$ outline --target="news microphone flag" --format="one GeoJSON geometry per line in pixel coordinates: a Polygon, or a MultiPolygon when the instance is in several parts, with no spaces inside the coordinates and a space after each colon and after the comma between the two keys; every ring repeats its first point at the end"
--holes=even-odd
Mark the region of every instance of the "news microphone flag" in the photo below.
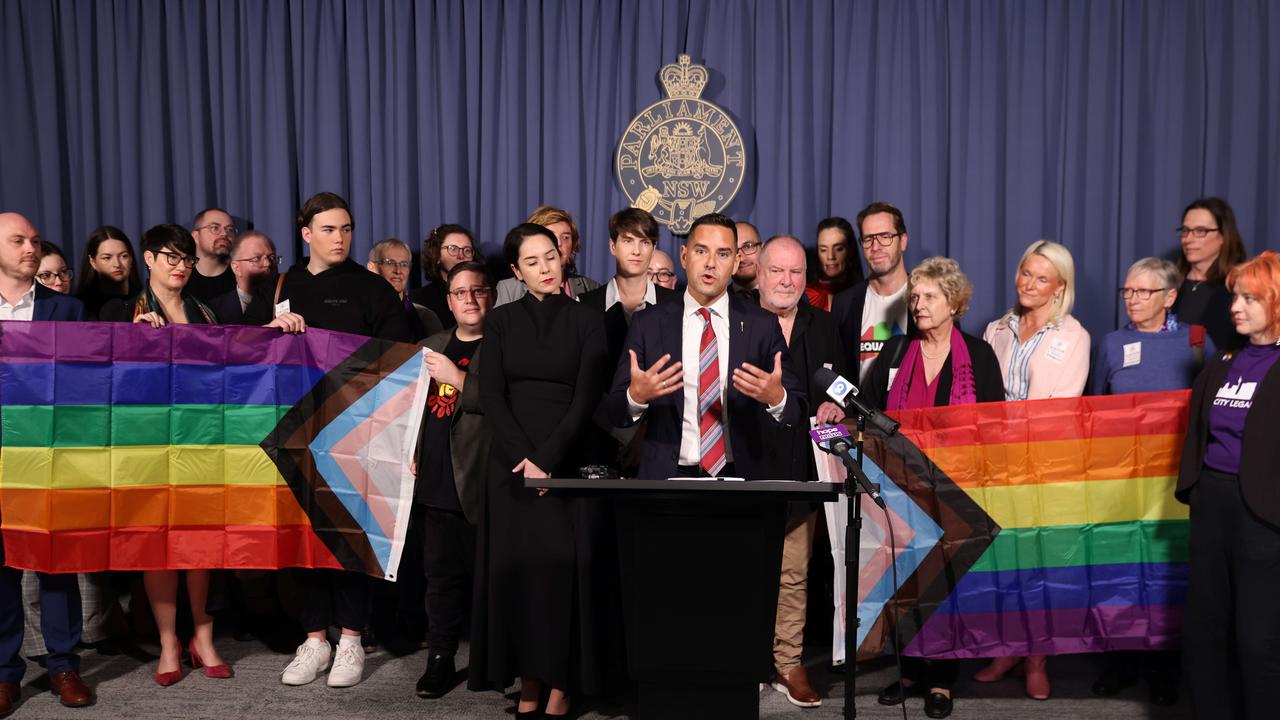
{"type": "MultiPolygon", "coordinates": [[[[969,405],[895,412],[903,427],[896,438],[868,432],[863,465],[873,482],[880,482],[899,547],[894,557],[876,524],[884,524],[883,513],[867,512],[860,553],[859,658],[890,652],[896,623],[905,654],[933,658],[961,658],[1175,648],[1179,645],[1187,576],[1188,509],[1173,498],[1187,416],[1189,392],[1174,392],[969,405]],[[890,562],[897,566],[898,584],[893,584],[890,562]]],[[[843,562],[843,509],[827,504],[837,571],[843,562]]],[[[844,659],[840,643],[834,643],[836,660],[844,659]]],[[[837,631],[843,631],[843,617],[837,616],[837,631]]]]}
{"type": "Polygon", "coordinates": [[[173,325],[157,330],[143,324],[0,321],[0,502],[6,565],[48,572],[208,568],[342,568],[394,580],[412,503],[413,478],[410,471],[429,382],[421,347],[314,329],[294,336],[272,329],[229,326],[173,325]]]}

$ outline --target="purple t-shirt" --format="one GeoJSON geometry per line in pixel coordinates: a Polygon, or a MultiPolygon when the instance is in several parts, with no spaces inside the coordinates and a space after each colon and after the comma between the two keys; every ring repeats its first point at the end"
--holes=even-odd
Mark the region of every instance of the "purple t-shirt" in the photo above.
{"type": "Polygon", "coordinates": [[[1250,344],[1236,354],[1222,386],[1217,388],[1209,416],[1209,436],[1204,465],[1223,473],[1238,474],[1242,439],[1246,418],[1256,390],[1268,372],[1280,357],[1280,346],[1250,344]]]}

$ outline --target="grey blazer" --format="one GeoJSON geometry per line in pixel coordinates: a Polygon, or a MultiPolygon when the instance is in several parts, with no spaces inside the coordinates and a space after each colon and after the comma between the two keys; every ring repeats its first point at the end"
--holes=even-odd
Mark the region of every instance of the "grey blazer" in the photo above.
{"type": "MultiPolygon", "coordinates": [[[[490,450],[491,440],[480,403],[480,382],[479,363],[480,353],[477,349],[467,370],[466,382],[460,396],[460,410],[452,416],[450,435],[450,449],[456,490],[467,521],[475,526],[482,516],[487,463],[490,450]]],[[[420,343],[435,352],[442,352],[452,338],[454,330],[435,333],[420,343]]]]}
{"type": "MultiPolygon", "coordinates": [[[[494,307],[518,300],[528,292],[527,286],[519,280],[513,277],[501,280],[497,286],[494,307]]],[[[602,286],[597,282],[585,276],[570,276],[569,283],[575,299],[580,299],[581,295],[602,286]]]]}

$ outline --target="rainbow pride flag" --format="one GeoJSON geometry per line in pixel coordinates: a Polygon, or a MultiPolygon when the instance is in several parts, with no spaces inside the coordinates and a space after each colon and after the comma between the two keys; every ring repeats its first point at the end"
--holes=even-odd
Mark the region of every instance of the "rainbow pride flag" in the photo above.
{"type": "Polygon", "coordinates": [[[174,325],[156,330],[143,324],[26,322],[0,321],[0,518],[7,566],[51,572],[152,569],[325,567],[350,569],[394,580],[412,501],[410,462],[415,449],[429,379],[420,347],[313,329],[296,336],[274,330],[231,326],[174,325]]]}
{"type": "Polygon", "coordinates": [[[1189,392],[1175,392],[972,405],[900,412],[901,434],[892,438],[869,436],[866,445],[868,475],[882,486],[889,509],[887,516],[868,502],[863,509],[873,532],[864,532],[860,562],[859,657],[891,651],[895,626],[905,654],[935,658],[961,658],[1168,648],[1178,646],[1187,575],[1188,508],[1173,498],[1187,419],[1189,392]],[[898,546],[896,556],[876,527],[892,523],[898,546]]]}

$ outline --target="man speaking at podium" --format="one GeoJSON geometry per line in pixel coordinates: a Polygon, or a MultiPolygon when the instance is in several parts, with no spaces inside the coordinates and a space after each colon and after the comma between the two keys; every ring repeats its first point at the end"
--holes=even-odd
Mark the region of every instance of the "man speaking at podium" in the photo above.
{"type": "Polygon", "coordinates": [[[788,435],[805,422],[806,398],[794,370],[776,317],[740,298],[725,293],[739,262],[735,223],[725,215],[713,212],[696,219],[679,254],[689,282],[681,302],[662,303],[636,314],[631,325],[608,398],[610,420],[619,427],[627,427],[646,417],[648,422],[639,469],[639,477],[655,479],[682,476],[788,479],[790,471],[785,461],[788,435]]]}

